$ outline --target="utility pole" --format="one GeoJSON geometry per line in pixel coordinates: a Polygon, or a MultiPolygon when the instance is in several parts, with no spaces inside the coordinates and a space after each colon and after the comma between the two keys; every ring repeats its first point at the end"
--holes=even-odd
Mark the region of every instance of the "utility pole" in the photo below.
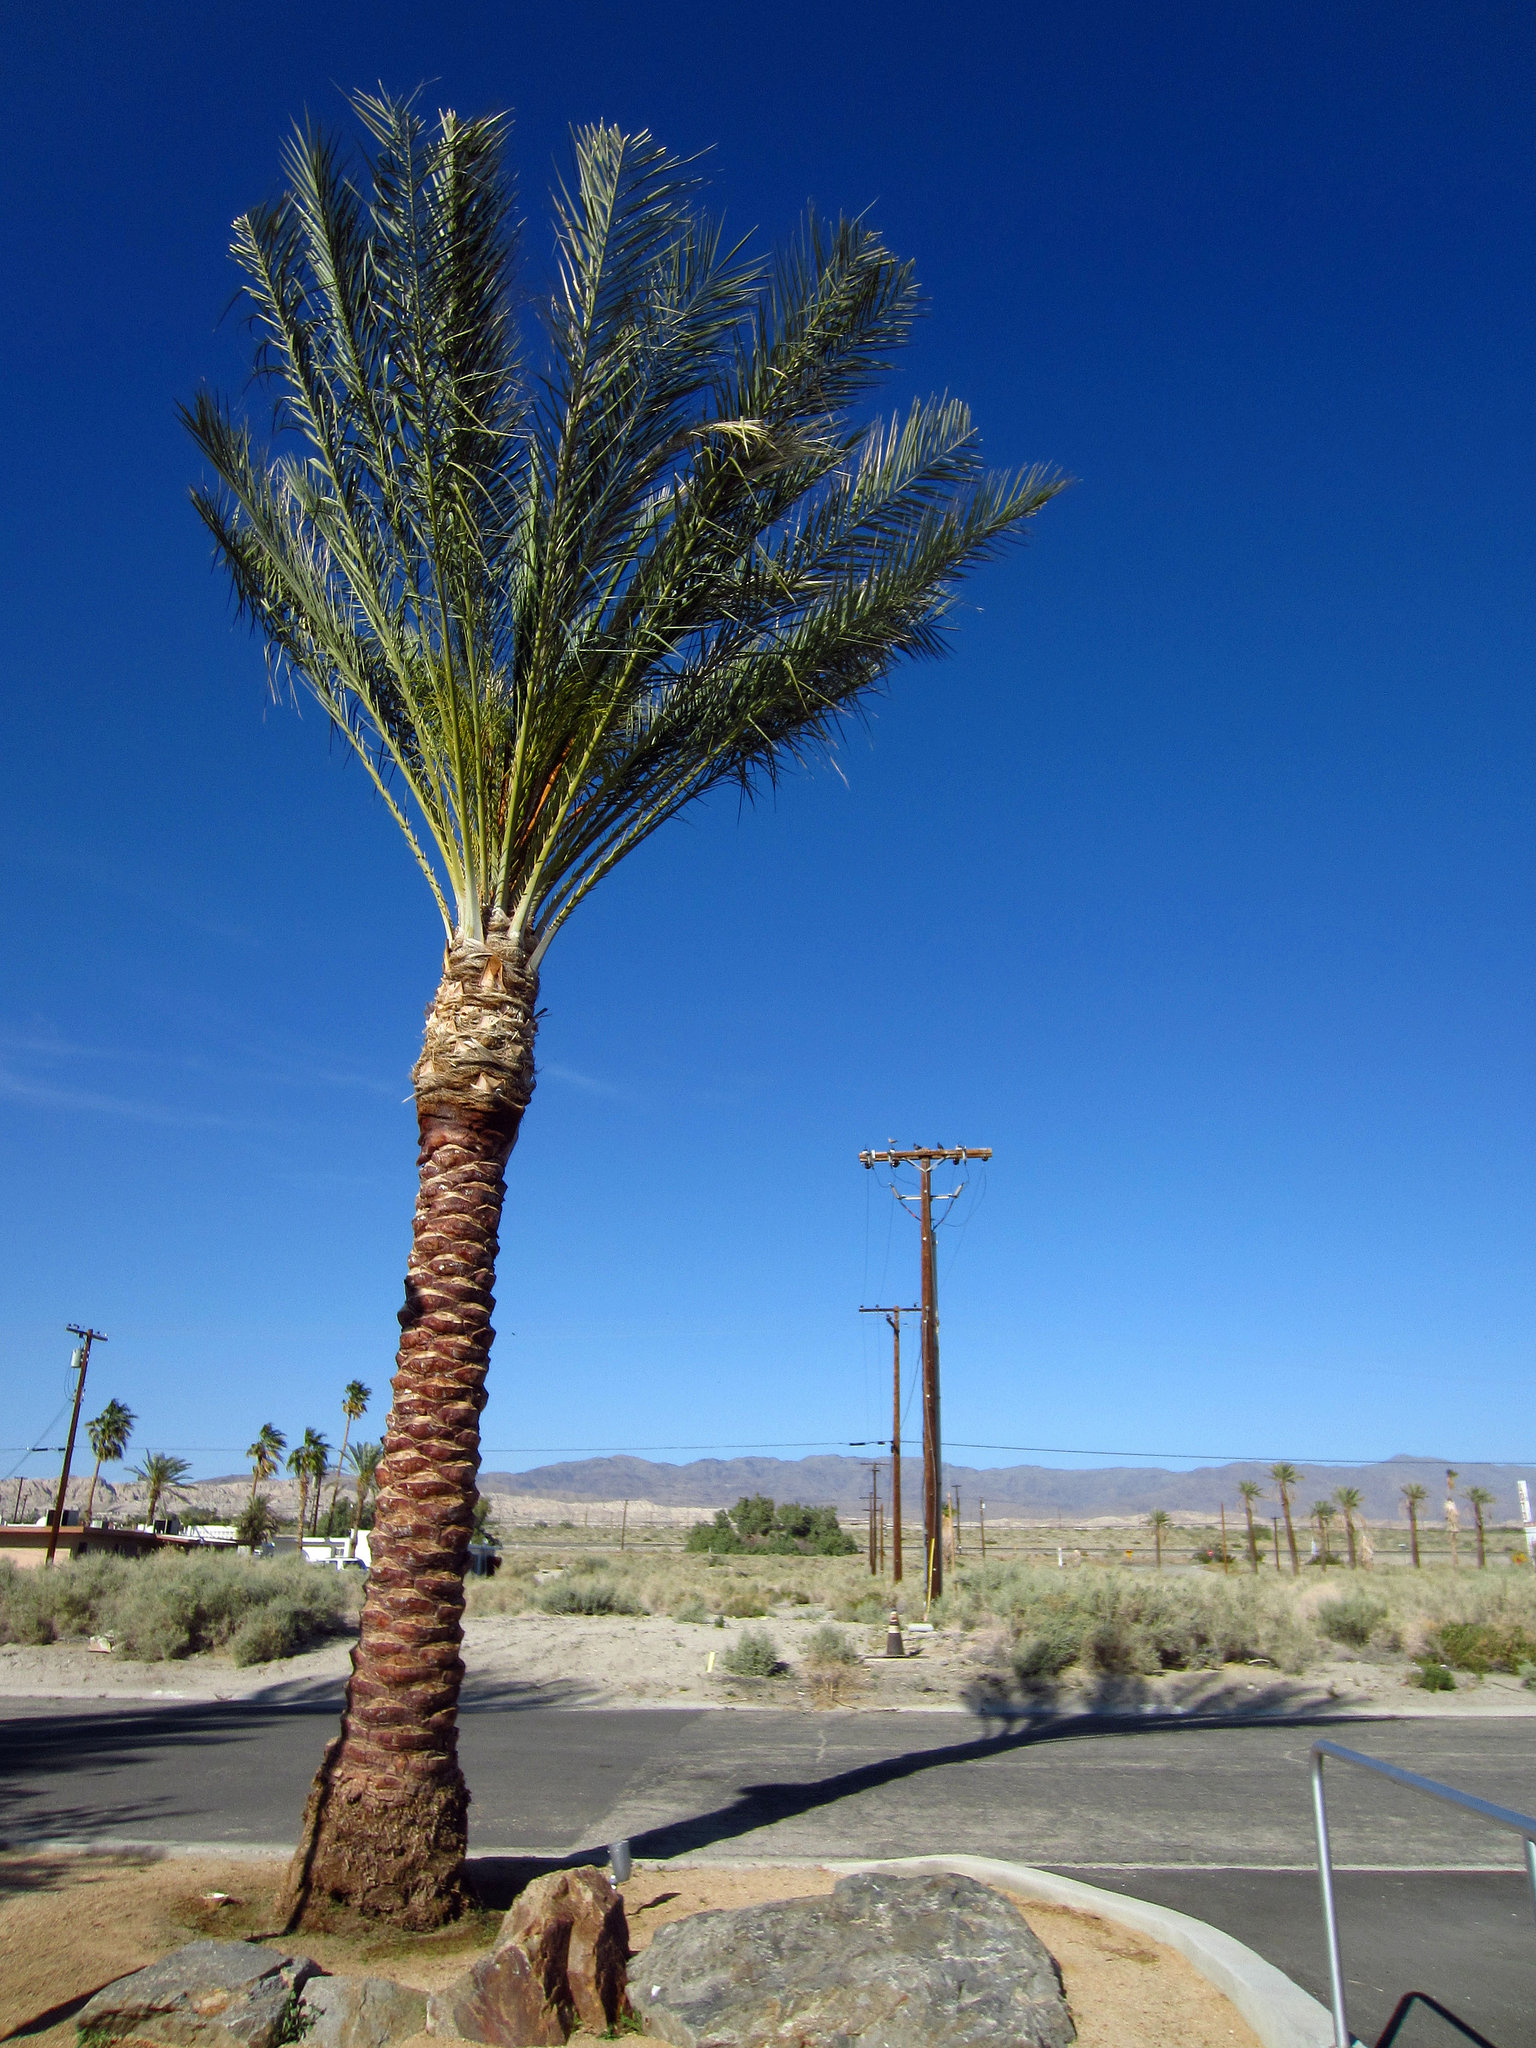
{"type": "Polygon", "coordinates": [[[979,1528],[981,1561],[984,1566],[986,1555],[985,1516],[985,1499],[980,1499],[979,1504],[979,1528]]]}
{"type": "Polygon", "coordinates": [[[871,1490],[868,1515],[868,1543],[869,1565],[872,1576],[878,1576],[878,1552],[877,1519],[879,1511],[878,1484],[878,1463],[872,1462],[869,1467],[871,1475],[871,1490]]]}
{"type": "MultiPolygon", "coordinates": [[[[942,1593],[941,1431],[940,1420],[938,1327],[933,1212],[932,1169],[940,1161],[958,1165],[968,1160],[990,1161],[991,1148],[929,1147],[893,1148],[859,1153],[860,1161],[869,1170],[876,1164],[916,1164],[920,1175],[919,1216],[921,1235],[921,1290],[924,1445],[924,1518],[927,1572],[926,1598],[930,1602],[942,1593]]],[[[959,1191],[939,1195],[938,1200],[953,1200],[959,1191]]],[[[912,1198],[897,1196],[904,1203],[912,1198]]]]}
{"type": "Polygon", "coordinates": [[[900,1320],[902,1315],[920,1312],[917,1305],[895,1306],[874,1305],[860,1308],[859,1313],[883,1314],[893,1331],[893,1414],[891,1448],[892,1534],[893,1584],[902,1581],[901,1460],[901,1426],[902,1418],[901,1395],[900,1320]]]}
{"type": "Polygon", "coordinates": [[[72,1359],[78,1376],[59,1487],[51,1519],[45,1565],[53,1564],[63,1514],[91,1346],[94,1341],[107,1341],[105,1334],[70,1324],[66,1331],[82,1339],[72,1359]]]}

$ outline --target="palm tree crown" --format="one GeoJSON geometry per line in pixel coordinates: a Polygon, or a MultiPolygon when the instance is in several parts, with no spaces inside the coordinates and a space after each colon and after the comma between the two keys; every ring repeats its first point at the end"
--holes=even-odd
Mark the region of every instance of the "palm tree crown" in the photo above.
{"type": "Polygon", "coordinates": [[[191,1472],[190,1462],[182,1457],[161,1453],[148,1454],[142,1466],[135,1469],[134,1476],[148,1487],[145,1521],[153,1524],[161,1498],[183,1491],[183,1483],[191,1472]]]}
{"type": "Polygon", "coordinates": [[[276,408],[278,445],[263,453],[225,405],[202,393],[184,417],[218,482],[193,494],[245,610],[292,681],[315,696],[358,753],[429,880],[449,936],[478,940],[500,919],[531,972],[573,906],[626,854],[692,800],[723,781],[751,790],[787,755],[813,749],[899,656],[934,654],[957,574],[1011,536],[1062,487],[1054,473],[985,474],[967,408],[950,399],[921,402],[887,426],[858,423],[852,411],[907,337],[921,305],[913,273],[861,222],[807,223],[800,244],[768,266],[725,244],[684,164],[648,136],[596,125],[574,131],[574,176],[555,196],[556,277],[544,311],[545,375],[529,378],[511,281],[513,233],[500,118],[425,122],[406,102],[358,96],[352,104],[372,139],[368,196],[333,142],[307,129],[289,142],[286,194],[236,222],[234,243],[276,408]]]}
{"type": "Polygon", "coordinates": [[[95,1461],[84,1516],[86,1526],[90,1525],[101,1463],[120,1461],[124,1455],[137,1418],[126,1406],[115,1399],[110,1400],[100,1415],[87,1423],[87,1436],[95,1461]]]}

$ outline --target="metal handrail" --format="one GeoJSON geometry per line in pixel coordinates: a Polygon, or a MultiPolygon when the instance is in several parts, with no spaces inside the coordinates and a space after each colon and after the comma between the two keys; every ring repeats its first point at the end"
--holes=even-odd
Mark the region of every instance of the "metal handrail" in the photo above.
{"type": "Polygon", "coordinates": [[[1311,1748],[1311,1779],[1324,1919],[1329,1956],[1335,2048],[1355,2048],[1348,2026],[1323,1777],[1323,1761],[1328,1756],[1360,1767],[1518,1833],[1523,1839],[1526,1869],[1536,1907],[1536,1819],[1326,1740],[1317,1740],[1311,1748]]]}

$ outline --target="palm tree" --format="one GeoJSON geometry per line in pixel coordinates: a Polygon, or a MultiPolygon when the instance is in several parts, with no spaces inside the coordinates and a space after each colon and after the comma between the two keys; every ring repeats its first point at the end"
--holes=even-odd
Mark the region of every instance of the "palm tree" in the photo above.
{"type": "Polygon", "coordinates": [[[355,1556],[357,1539],[369,1489],[375,1484],[383,1447],[375,1443],[361,1442],[347,1451],[347,1460],[356,1475],[356,1494],[352,1526],[348,1546],[348,1557],[355,1556]]]}
{"type": "Polygon", "coordinates": [[[1284,1519],[1293,1577],[1299,1576],[1299,1563],[1292,1517],[1289,1488],[1299,1485],[1302,1475],[1290,1463],[1282,1462],[1270,1467],[1270,1476],[1276,1485],[1284,1519]]]}
{"type": "Polygon", "coordinates": [[[1252,1571],[1257,1574],[1259,1570],[1259,1558],[1253,1511],[1253,1502],[1262,1496],[1262,1489],[1258,1482],[1251,1480],[1238,1481],[1238,1490],[1243,1499],[1247,1524],[1247,1538],[1249,1558],[1252,1571]]]}
{"type": "Polygon", "coordinates": [[[1405,1500],[1411,1530],[1411,1560],[1414,1568],[1420,1568],[1420,1559],[1417,1516],[1419,1506],[1427,1496],[1427,1489],[1414,1481],[1402,1486],[1401,1491],[1405,1500]]]}
{"type": "Polygon", "coordinates": [[[246,1454],[252,1466],[251,1502],[255,1501],[258,1485],[267,1481],[278,1471],[282,1454],[286,1448],[286,1436],[270,1423],[264,1423],[246,1454]]]}
{"type": "Polygon", "coordinates": [[[365,1413],[373,1394],[371,1389],[357,1379],[352,1379],[344,1389],[342,1407],[345,1421],[343,1442],[337,1457],[336,1475],[327,1525],[334,1520],[342,1474],[344,1467],[351,1424],[365,1413]]]}
{"type": "Polygon", "coordinates": [[[307,1479],[313,1486],[310,1534],[317,1534],[323,1480],[330,1468],[330,1447],[323,1434],[307,1428],[301,1448],[307,1460],[307,1479]]]}
{"type": "Polygon", "coordinates": [[[1166,1510],[1159,1508],[1151,1512],[1148,1519],[1154,1535],[1156,1569],[1161,1570],[1162,1564],[1162,1548],[1163,1532],[1171,1525],[1172,1517],[1166,1510]]]}
{"type": "Polygon", "coordinates": [[[147,1454],[143,1466],[134,1469],[134,1476],[149,1488],[144,1520],[153,1527],[158,1505],[163,1497],[184,1492],[184,1483],[191,1470],[189,1461],[183,1458],[162,1453],[147,1454]]]}
{"type": "Polygon", "coordinates": [[[1321,1565],[1325,1571],[1332,1562],[1329,1539],[1329,1527],[1338,1512],[1335,1505],[1330,1499],[1314,1503],[1310,1517],[1317,1523],[1321,1540],[1321,1565]]]}
{"type": "Polygon", "coordinates": [[[987,474],[967,408],[930,400],[881,427],[856,414],[908,335],[921,305],[915,278],[863,221],[808,222],[798,244],[769,264],[729,246],[701,210],[694,175],[649,136],[596,125],[575,131],[573,177],[555,194],[555,267],[534,374],[510,284],[514,207],[501,163],[506,124],[360,96],[352,103],[369,137],[361,167],[313,129],[289,142],[284,194],[238,220],[233,235],[263,380],[277,398],[272,448],[214,394],[201,393],[183,416],[215,480],[193,493],[239,601],[285,679],[316,698],[406,838],[442,918],[446,955],[414,1075],[420,1180],[371,1573],[341,1733],[317,1775],[287,1893],[291,1925],[311,1898],[350,1901],[409,1924],[436,1924],[462,1900],[468,1798],[455,1747],[462,1609],[505,1167],[533,1088],[539,976],[550,942],[578,904],[627,855],[709,790],[770,788],[786,763],[816,757],[901,658],[937,655],[960,575],[1016,537],[1064,483],[1055,473],[987,474]]]}
{"type": "Polygon", "coordinates": [[[314,1445],[321,1440],[312,1428],[306,1428],[303,1439],[290,1453],[286,1462],[287,1471],[298,1479],[300,1491],[298,1525],[300,1543],[308,1532],[308,1506],[310,1486],[314,1475],[314,1445]]]}
{"type": "Polygon", "coordinates": [[[1467,1488],[1467,1499],[1472,1505],[1475,1519],[1478,1566],[1481,1570],[1486,1568],[1485,1527],[1485,1510],[1495,1503],[1496,1495],[1485,1487],[1474,1484],[1467,1488]]]}
{"type": "Polygon", "coordinates": [[[265,1544],[278,1526],[276,1516],[266,1495],[252,1497],[242,1512],[235,1526],[236,1539],[239,1544],[250,1548],[253,1554],[265,1544]]]}
{"type": "Polygon", "coordinates": [[[1335,1490],[1334,1500],[1342,1511],[1345,1519],[1349,1566],[1353,1570],[1357,1565],[1357,1558],[1354,1517],[1361,1510],[1362,1496],[1359,1489],[1351,1486],[1342,1486],[1335,1490]]]}
{"type": "Polygon", "coordinates": [[[105,1462],[117,1462],[123,1458],[137,1417],[115,1398],[110,1400],[100,1415],[87,1423],[88,1440],[95,1460],[84,1516],[85,1527],[91,1525],[94,1497],[101,1464],[105,1462]]]}

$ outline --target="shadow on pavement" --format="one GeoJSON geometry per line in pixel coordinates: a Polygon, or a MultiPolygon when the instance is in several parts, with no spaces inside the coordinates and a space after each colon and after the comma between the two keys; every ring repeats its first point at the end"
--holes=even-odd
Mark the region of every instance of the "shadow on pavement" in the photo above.
{"type": "MultiPolygon", "coordinates": [[[[792,1780],[743,1787],[728,1803],[698,1815],[653,1827],[630,1838],[636,1856],[664,1859],[697,1851],[911,1778],[950,1765],[980,1762],[1039,1744],[1085,1736],[1143,1733],[1155,1725],[1162,1732],[1197,1732],[1218,1726],[1303,1727],[1350,1717],[1335,1714],[1255,1712],[1245,1704],[1242,1712],[1228,1707],[1153,1720],[1138,1709],[1132,1719],[1121,1712],[1027,1713],[988,1716],[1004,1723],[994,1731],[966,1741],[907,1751],[812,1780],[792,1780]]],[[[604,1848],[586,1850],[565,1862],[603,1860],[604,1848]]]]}
{"type": "Polygon", "coordinates": [[[1415,2006],[1422,2006],[1435,2014],[1465,2040],[1474,2044],[1474,2048],[1496,2048],[1493,2043],[1430,1995],[1418,1992],[1408,1992],[1402,1997],[1377,2041],[1376,2048],[1393,2048],[1402,2027],[1415,2006]]]}

